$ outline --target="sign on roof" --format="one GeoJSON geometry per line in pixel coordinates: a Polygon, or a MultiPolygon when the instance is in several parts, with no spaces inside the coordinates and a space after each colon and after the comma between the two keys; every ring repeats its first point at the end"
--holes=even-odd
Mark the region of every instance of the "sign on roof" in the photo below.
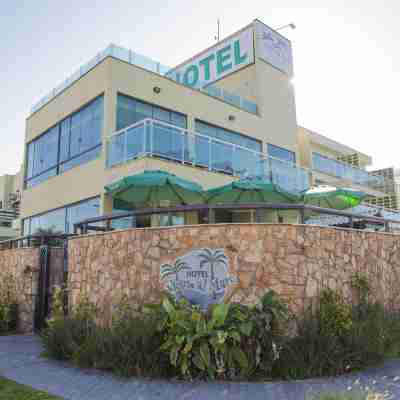
{"type": "Polygon", "coordinates": [[[220,42],[216,45],[203,52],[168,72],[167,76],[190,87],[201,88],[254,62],[253,29],[252,25],[236,33],[220,42]]]}
{"type": "Polygon", "coordinates": [[[292,50],[290,41],[266,25],[257,20],[254,23],[255,27],[256,43],[256,56],[276,68],[288,75],[293,76],[293,69],[292,50]]]}

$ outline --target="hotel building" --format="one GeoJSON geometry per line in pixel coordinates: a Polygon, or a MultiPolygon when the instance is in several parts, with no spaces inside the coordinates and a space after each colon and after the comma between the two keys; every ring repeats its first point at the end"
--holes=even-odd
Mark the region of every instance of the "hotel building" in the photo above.
{"type": "MultiPolygon", "coordinates": [[[[169,68],[129,50],[113,45],[98,54],[33,107],[26,121],[25,152],[21,216],[24,234],[34,233],[38,228],[52,228],[57,231],[73,232],[73,224],[83,219],[124,209],[105,193],[105,186],[125,176],[149,170],[164,170],[200,184],[206,189],[222,185],[239,178],[261,176],[295,193],[300,193],[316,183],[358,188],[373,196],[384,195],[378,188],[382,178],[370,174],[365,169],[371,162],[371,157],[297,125],[294,89],[291,80],[293,73],[291,42],[257,19],[246,27],[175,67],[169,68]]],[[[175,218],[176,223],[196,223],[197,217],[191,214],[175,218]]],[[[241,221],[241,215],[232,215],[232,221],[241,221]]]]}

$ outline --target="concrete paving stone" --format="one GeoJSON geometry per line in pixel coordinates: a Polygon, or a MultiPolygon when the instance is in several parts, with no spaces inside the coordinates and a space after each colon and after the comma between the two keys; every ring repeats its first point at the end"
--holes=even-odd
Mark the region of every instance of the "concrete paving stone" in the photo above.
{"type": "Polygon", "coordinates": [[[62,397],[67,400],[207,400],[211,399],[248,400],[303,400],[307,394],[329,391],[345,391],[350,387],[356,389],[361,386],[379,389],[382,393],[387,389],[392,395],[394,399],[400,399],[400,360],[390,360],[380,367],[372,368],[364,372],[335,378],[317,379],[302,381],[255,383],[208,382],[182,382],[175,380],[168,381],[144,379],[122,379],[100,371],[78,369],[69,364],[45,359],[41,356],[43,349],[39,338],[33,335],[21,336],[0,337],[0,374],[19,383],[28,385],[62,397]]]}

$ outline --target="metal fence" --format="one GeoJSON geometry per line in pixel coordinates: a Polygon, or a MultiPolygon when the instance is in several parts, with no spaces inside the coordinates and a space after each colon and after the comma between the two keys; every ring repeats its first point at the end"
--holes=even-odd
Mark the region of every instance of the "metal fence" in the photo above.
{"type": "Polygon", "coordinates": [[[18,249],[19,248],[47,246],[58,247],[63,247],[66,240],[70,237],[74,236],[74,234],[47,235],[38,235],[33,234],[3,241],[0,241],[0,250],[18,249]]]}
{"type": "Polygon", "coordinates": [[[206,169],[210,171],[219,172],[242,177],[261,177],[276,184],[290,192],[300,193],[309,188],[310,184],[310,171],[293,164],[244,147],[207,136],[163,122],[147,118],[115,133],[108,138],[107,149],[107,167],[111,167],[128,162],[130,160],[145,156],[156,157],[206,169]]]}
{"type": "MultiPolygon", "coordinates": [[[[70,76],[35,104],[31,109],[31,114],[37,111],[59,94],[65,90],[105,59],[109,56],[139,67],[151,72],[158,74],[182,84],[174,79],[173,75],[168,73],[171,69],[152,59],[120,46],[110,44],[107,48],[101,51],[87,63],[83,65],[70,76]]],[[[257,114],[257,104],[234,93],[214,86],[208,86],[197,90],[202,91],[213,97],[217,98],[225,102],[238,107],[248,112],[257,114]]]]}
{"type": "MultiPolygon", "coordinates": [[[[281,204],[251,203],[247,204],[196,205],[141,209],[133,211],[118,213],[87,219],[74,225],[74,232],[77,234],[86,234],[90,232],[105,232],[115,230],[114,222],[124,220],[129,221],[129,225],[125,224],[124,228],[137,228],[137,217],[161,215],[167,216],[167,226],[173,226],[173,215],[179,213],[197,212],[203,215],[203,224],[210,224],[215,223],[215,212],[219,210],[234,211],[255,210],[255,223],[263,223],[262,214],[258,211],[267,210],[287,210],[297,211],[298,218],[297,223],[304,224],[311,218],[317,216],[335,216],[346,217],[348,222],[339,224],[340,227],[354,229],[362,229],[387,232],[400,233],[400,221],[376,216],[368,216],[349,212],[323,208],[301,204],[281,204]]],[[[219,221],[218,222],[225,223],[230,221],[219,221]]]]}

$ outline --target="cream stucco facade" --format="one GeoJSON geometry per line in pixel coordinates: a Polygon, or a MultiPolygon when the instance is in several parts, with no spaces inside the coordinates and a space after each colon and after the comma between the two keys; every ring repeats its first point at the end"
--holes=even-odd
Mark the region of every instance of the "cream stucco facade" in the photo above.
{"type": "MultiPolygon", "coordinates": [[[[26,126],[26,143],[31,142],[56,124],[100,95],[104,96],[103,148],[102,155],[97,159],[78,166],[62,174],[50,178],[38,185],[24,190],[21,210],[23,218],[32,216],[92,197],[103,194],[105,185],[110,181],[110,176],[114,179],[136,169],[140,170],[143,160],[132,161],[128,164],[110,169],[106,167],[106,137],[116,131],[117,105],[117,94],[123,94],[171,110],[179,112],[187,116],[188,128],[194,128],[194,120],[198,119],[220,127],[244,134],[262,141],[264,149],[268,142],[297,153],[295,108],[293,89],[287,77],[279,77],[283,73],[260,61],[233,74],[239,82],[242,76],[258,89],[252,99],[257,101],[258,115],[248,112],[209,95],[143,69],[109,57],[85,75],[81,79],[27,119],[26,126]],[[158,95],[153,91],[153,87],[159,87],[161,91],[158,95]],[[262,91],[262,86],[271,88],[267,91],[262,91]],[[234,121],[229,120],[230,115],[234,117],[234,121]],[[260,83],[253,83],[250,78],[260,83]]],[[[149,158],[145,161],[147,169],[164,169],[186,178],[197,181],[207,188],[229,182],[233,178],[224,174],[149,158]]],[[[219,81],[218,85],[235,90],[235,81],[231,82],[231,76],[219,81]]],[[[107,207],[101,205],[105,212],[107,207]]]]}

